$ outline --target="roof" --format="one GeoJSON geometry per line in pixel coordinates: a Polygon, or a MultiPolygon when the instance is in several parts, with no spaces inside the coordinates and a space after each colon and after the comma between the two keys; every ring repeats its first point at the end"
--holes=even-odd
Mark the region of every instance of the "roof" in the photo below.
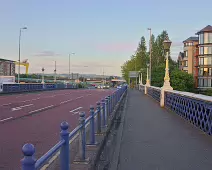
{"type": "Polygon", "coordinates": [[[197,34],[199,34],[203,32],[212,32],[212,26],[210,25],[207,26],[196,33],[197,34]]]}
{"type": "Polygon", "coordinates": [[[197,37],[192,36],[194,37],[189,37],[189,38],[183,41],[184,44],[184,42],[193,41],[198,41],[200,39],[197,37]]]}
{"type": "Polygon", "coordinates": [[[11,62],[15,62],[15,61],[4,59],[0,58],[0,61],[4,61],[11,62]]]}

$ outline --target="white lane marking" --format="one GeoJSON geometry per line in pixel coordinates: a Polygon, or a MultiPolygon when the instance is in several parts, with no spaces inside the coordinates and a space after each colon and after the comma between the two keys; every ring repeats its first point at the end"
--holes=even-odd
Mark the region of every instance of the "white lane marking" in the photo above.
{"type": "Polygon", "coordinates": [[[59,104],[62,104],[66,103],[73,100],[71,99],[64,101],[59,104]]]}
{"type": "Polygon", "coordinates": [[[51,105],[49,106],[35,110],[29,112],[28,114],[35,113],[33,112],[41,111],[45,109],[53,107],[55,105],[51,105]]]}
{"type": "Polygon", "coordinates": [[[9,103],[1,105],[2,106],[7,106],[12,104],[13,103],[9,103]]]}
{"type": "Polygon", "coordinates": [[[32,106],[34,104],[27,104],[29,105],[25,105],[17,107],[11,109],[12,111],[21,110],[22,108],[32,106]]]}
{"type": "Polygon", "coordinates": [[[75,98],[78,99],[85,97],[83,96],[81,96],[79,97],[75,98]]]}
{"type": "Polygon", "coordinates": [[[91,96],[93,94],[89,94],[86,96],[91,96]]]}
{"type": "Polygon", "coordinates": [[[71,113],[72,111],[73,115],[74,115],[80,112],[78,110],[84,107],[79,107],[77,108],[70,111],[71,113]],[[75,112],[76,111],[78,112],[75,112]]]}
{"type": "Polygon", "coordinates": [[[3,122],[13,118],[14,117],[10,117],[0,120],[0,122],[3,122]]]}

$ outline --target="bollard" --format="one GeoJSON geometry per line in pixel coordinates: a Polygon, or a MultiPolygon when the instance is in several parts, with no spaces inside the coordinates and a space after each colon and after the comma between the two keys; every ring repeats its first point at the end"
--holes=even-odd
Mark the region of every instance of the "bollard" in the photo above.
{"type": "Polygon", "coordinates": [[[79,132],[79,158],[81,161],[85,161],[85,155],[86,143],[85,124],[85,112],[80,112],[79,115],[80,116],[79,119],[79,125],[83,126],[82,127],[79,132]]]}
{"type": "Polygon", "coordinates": [[[101,132],[101,109],[100,102],[97,102],[97,133],[100,134],[101,132]]]}
{"type": "Polygon", "coordinates": [[[95,124],[94,111],[94,107],[92,106],[90,106],[90,117],[91,115],[90,124],[90,145],[96,145],[95,136],[95,124]]]}
{"type": "Polygon", "coordinates": [[[108,125],[109,124],[109,120],[108,109],[108,97],[105,97],[105,116],[106,124],[108,125]]]}
{"type": "Polygon", "coordinates": [[[60,152],[60,161],[61,169],[64,170],[70,170],[70,162],[69,164],[70,158],[70,154],[69,139],[69,130],[68,132],[69,124],[66,122],[62,122],[60,126],[61,128],[60,136],[65,142],[62,146],[60,152]]]}
{"type": "Polygon", "coordinates": [[[105,127],[106,126],[106,122],[105,109],[105,100],[103,98],[101,104],[102,104],[102,108],[101,111],[102,109],[102,114],[103,126],[105,127]]]}
{"type": "Polygon", "coordinates": [[[22,148],[22,151],[24,155],[24,157],[21,161],[22,166],[22,170],[35,170],[35,166],[36,160],[34,157],[35,152],[35,148],[34,145],[27,143],[29,144],[25,144],[22,148]]]}

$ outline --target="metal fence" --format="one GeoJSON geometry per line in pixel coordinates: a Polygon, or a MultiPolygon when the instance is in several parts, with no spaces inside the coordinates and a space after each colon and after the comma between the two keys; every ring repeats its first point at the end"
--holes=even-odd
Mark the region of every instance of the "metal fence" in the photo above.
{"type": "Polygon", "coordinates": [[[51,84],[53,83],[45,84],[40,84],[32,83],[28,84],[29,83],[25,84],[2,84],[0,88],[0,93],[9,93],[22,92],[39,91],[46,90],[63,89],[76,89],[78,88],[78,84],[51,84]]]}
{"type": "Polygon", "coordinates": [[[150,87],[147,87],[147,94],[149,95],[157,101],[160,102],[161,88],[152,86],[148,86],[150,87]]]}
{"type": "Polygon", "coordinates": [[[114,109],[120,102],[127,89],[127,86],[123,86],[122,88],[115,91],[112,95],[105,97],[101,102],[97,102],[97,106],[95,111],[93,106],[90,107],[90,116],[85,120],[85,112],[80,112],[79,117],[79,125],[69,134],[69,125],[66,121],[61,123],[61,130],[60,134],[61,140],[43,156],[36,161],[34,157],[35,152],[35,148],[33,144],[26,144],[22,147],[22,151],[24,155],[24,157],[21,161],[22,170],[34,170],[42,168],[44,166],[45,162],[49,160],[58,151],[60,151],[60,170],[70,170],[70,146],[69,141],[79,132],[79,147],[80,159],[81,161],[85,160],[86,150],[86,142],[88,138],[89,140],[89,145],[96,145],[95,130],[96,126],[96,133],[100,134],[102,130],[101,128],[102,126],[106,127],[109,123],[109,117],[112,113],[114,109]],[[87,124],[90,124],[89,131],[91,137],[87,138],[85,128],[87,124]]]}

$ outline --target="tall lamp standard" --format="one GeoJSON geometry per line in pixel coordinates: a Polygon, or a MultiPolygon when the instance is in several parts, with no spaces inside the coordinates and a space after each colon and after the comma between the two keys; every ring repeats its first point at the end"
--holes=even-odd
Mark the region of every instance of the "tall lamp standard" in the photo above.
{"type": "Polygon", "coordinates": [[[150,65],[151,64],[147,63],[147,75],[146,82],[146,86],[150,86],[149,73],[149,67],[150,65]]]}
{"type": "Polygon", "coordinates": [[[164,41],[163,43],[164,51],[166,55],[166,66],[165,70],[164,83],[162,88],[161,89],[161,95],[160,106],[163,107],[164,107],[165,99],[165,90],[173,90],[173,89],[170,84],[169,69],[169,53],[172,42],[169,40],[168,36],[167,36],[164,41]]]}
{"type": "Polygon", "coordinates": [[[20,58],[21,52],[21,36],[22,30],[26,30],[28,28],[26,27],[22,27],[21,29],[20,27],[19,38],[19,55],[18,64],[19,62],[18,67],[18,83],[20,83],[20,60],[21,56],[20,58]]]}
{"type": "Polygon", "coordinates": [[[150,30],[150,34],[149,47],[149,51],[150,59],[150,63],[149,70],[150,70],[149,75],[150,85],[151,83],[151,76],[152,64],[152,60],[151,62],[152,58],[152,35],[151,30],[152,32],[151,28],[148,28],[149,32],[150,30]]]}
{"type": "Polygon", "coordinates": [[[44,80],[44,72],[45,70],[43,66],[42,71],[42,82],[40,83],[44,84],[45,83],[44,80]]]}
{"type": "Polygon", "coordinates": [[[56,84],[56,62],[55,60],[55,64],[54,75],[54,81],[56,84]]]}
{"type": "Polygon", "coordinates": [[[73,51],[70,55],[69,53],[69,81],[70,79],[70,57],[71,55],[75,55],[75,53],[73,51]]]}

